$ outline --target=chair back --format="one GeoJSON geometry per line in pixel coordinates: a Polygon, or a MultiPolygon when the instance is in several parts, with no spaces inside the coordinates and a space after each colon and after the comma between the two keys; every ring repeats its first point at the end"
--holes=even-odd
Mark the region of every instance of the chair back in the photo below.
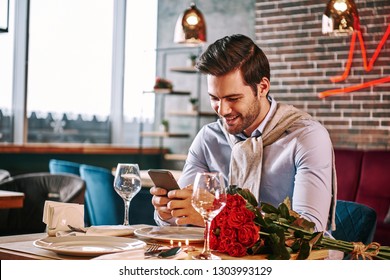
{"type": "Polygon", "coordinates": [[[0,190],[23,192],[25,196],[23,208],[17,209],[0,209],[0,235],[8,235],[30,233],[44,232],[46,227],[42,220],[43,214],[44,204],[46,200],[51,200],[63,202],[78,202],[83,196],[85,188],[85,182],[78,176],[71,174],[52,174],[46,172],[42,173],[32,173],[14,176],[7,180],[0,182],[0,190]]]}
{"type": "Polygon", "coordinates": [[[331,232],[334,237],[339,240],[342,240],[350,242],[361,242],[367,245],[372,242],[375,232],[377,217],[375,210],[365,205],[350,201],[338,200],[336,207],[336,230],[331,232]]]}
{"type": "Polygon", "coordinates": [[[63,173],[68,173],[80,176],[80,170],[79,172],[80,166],[80,164],[75,162],[68,161],[55,159],[51,159],[49,162],[49,169],[50,173],[54,174],[63,173]]]}
{"type": "Polygon", "coordinates": [[[109,169],[100,167],[82,164],[80,167],[80,176],[86,181],[85,203],[85,207],[89,215],[89,220],[92,225],[114,225],[123,224],[124,210],[124,203],[121,197],[114,191],[113,185],[114,177],[109,169]]]}
{"type": "Polygon", "coordinates": [[[10,176],[10,175],[9,171],[2,169],[0,169],[0,182],[4,180],[9,178],[10,176]]]}
{"type": "MultiPolygon", "coordinates": [[[[53,174],[63,174],[61,173],[73,174],[79,176],[80,176],[80,163],[73,162],[64,160],[55,159],[51,159],[49,162],[49,172],[53,174]]],[[[92,223],[89,220],[89,215],[87,207],[85,206],[84,205],[84,222],[86,226],[88,226],[92,223]]],[[[84,197],[82,203],[85,205],[84,197]]]]}

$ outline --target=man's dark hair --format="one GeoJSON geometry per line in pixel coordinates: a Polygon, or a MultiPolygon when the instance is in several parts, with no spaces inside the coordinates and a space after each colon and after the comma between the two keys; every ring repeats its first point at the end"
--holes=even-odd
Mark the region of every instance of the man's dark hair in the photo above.
{"type": "Polygon", "coordinates": [[[261,49],[248,37],[240,34],[234,34],[236,35],[227,36],[216,41],[208,47],[204,53],[200,57],[196,65],[196,67],[200,73],[216,76],[222,76],[240,68],[245,83],[251,87],[257,96],[257,86],[263,77],[270,79],[270,69],[268,59],[261,49]]]}

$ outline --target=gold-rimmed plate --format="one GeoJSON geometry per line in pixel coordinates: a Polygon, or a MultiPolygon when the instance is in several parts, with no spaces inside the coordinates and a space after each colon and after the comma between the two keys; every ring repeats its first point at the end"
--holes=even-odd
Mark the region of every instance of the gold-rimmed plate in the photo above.
{"type": "Polygon", "coordinates": [[[59,254],[75,256],[89,256],[89,257],[102,255],[104,254],[122,252],[142,248],[146,246],[145,242],[135,239],[121,237],[101,236],[66,236],[64,237],[50,237],[44,238],[34,241],[34,246],[43,249],[55,252],[55,253],[59,254]]]}
{"type": "Polygon", "coordinates": [[[204,228],[195,227],[173,226],[148,226],[150,227],[145,227],[137,229],[133,232],[137,237],[152,239],[169,242],[170,240],[178,242],[178,241],[185,242],[187,239],[190,243],[199,242],[204,242],[204,228]]]}

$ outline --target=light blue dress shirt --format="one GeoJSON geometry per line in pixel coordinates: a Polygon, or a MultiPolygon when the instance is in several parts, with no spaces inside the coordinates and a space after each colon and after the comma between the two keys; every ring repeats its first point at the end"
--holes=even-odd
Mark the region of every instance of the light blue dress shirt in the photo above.
{"type": "MultiPolygon", "coordinates": [[[[327,231],[332,194],[332,144],[327,130],[318,122],[314,120],[302,120],[297,122],[291,127],[276,141],[268,146],[264,147],[263,157],[262,174],[260,185],[259,201],[270,203],[277,207],[288,196],[291,200],[293,210],[315,223],[317,231],[327,231]]],[[[183,172],[179,180],[179,186],[184,187],[193,183],[197,172],[222,172],[227,185],[228,183],[229,167],[230,163],[231,149],[219,125],[218,121],[206,125],[199,131],[190,148],[183,172]]],[[[271,107],[266,117],[256,130],[252,133],[251,138],[260,136],[266,124],[276,111],[276,101],[270,97],[271,107]]],[[[235,135],[242,140],[246,140],[245,134],[235,135]]]]}

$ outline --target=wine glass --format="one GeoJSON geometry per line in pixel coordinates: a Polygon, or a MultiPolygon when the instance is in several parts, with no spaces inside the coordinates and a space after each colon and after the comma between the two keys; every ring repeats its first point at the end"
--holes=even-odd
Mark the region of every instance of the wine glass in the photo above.
{"type": "Polygon", "coordinates": [[[141,189],[141,181],[139,168],[138,164],[118,163],[116,170],[115,178],[113,185],[116,192],[121,196],[124,201],[125,208],[124,219],[124,226],[129,226],[129,209],[130,203],[132,199],[141,189]]]}
{"type": "Polygon", "coordinates": [[[216,215],[225,207],[227,198],[225,185],[221,174],[216,172],[198,172],[195,178],[191,202],[196,211],[200,213],[204,219],[205,223],[205,238],[203,251],[199,255],[193,256],[193,259],[209,260],[214,259],[220,259],[219,257],[212,254],[210,250],[210,228],[211,222],[216,215]]]}

